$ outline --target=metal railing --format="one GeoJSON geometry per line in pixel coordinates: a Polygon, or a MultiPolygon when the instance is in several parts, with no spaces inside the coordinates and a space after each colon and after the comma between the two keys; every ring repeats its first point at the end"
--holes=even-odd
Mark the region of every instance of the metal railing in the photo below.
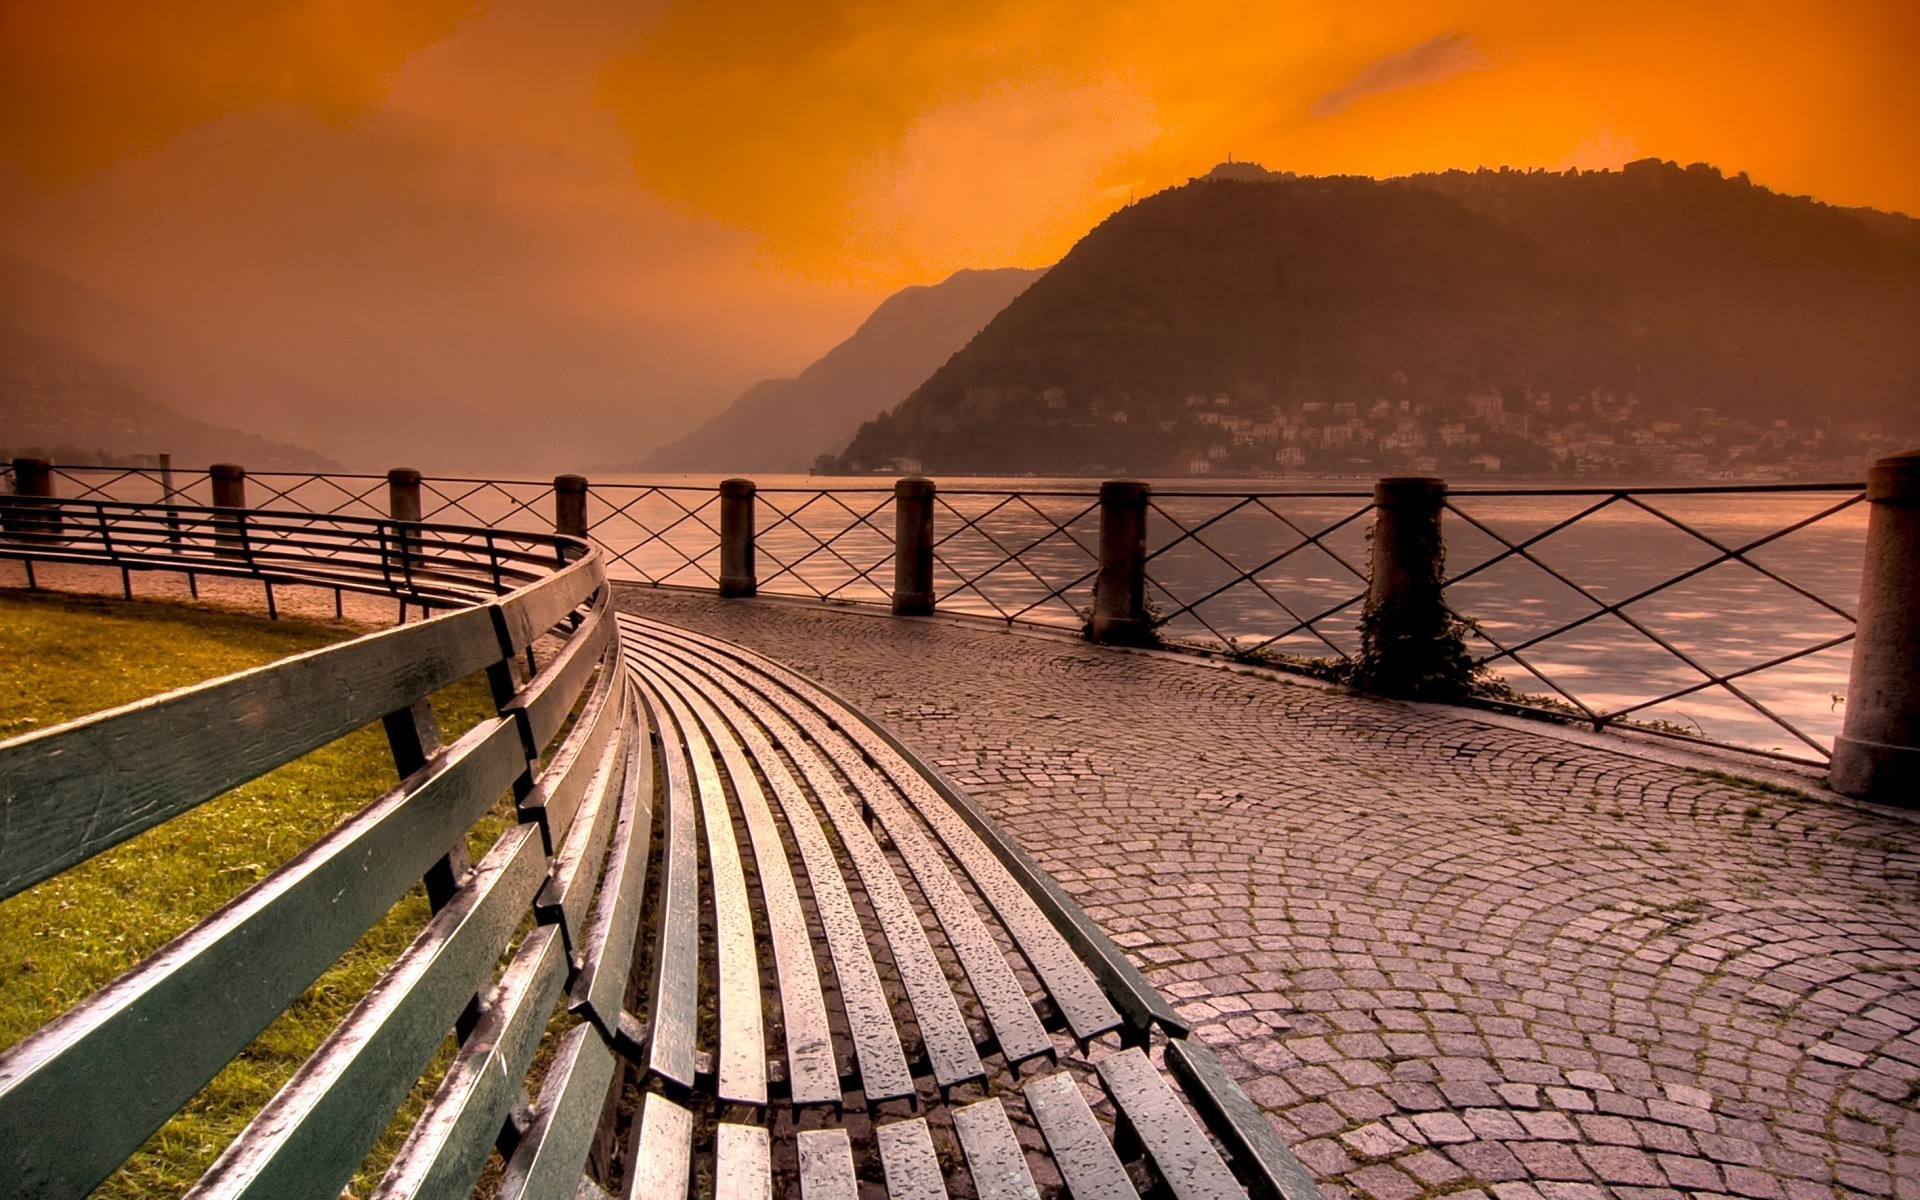
{"type": "MultiPolygon", "coordinates": [[[[1468,627],[1469,646],[1506,706],[1541,710],[1602,726],[1628,720],[1660,732],[1727,742],[1810,761],[1823,761],[1840,726],[1866,522],[1862,483],[1673,488],[1462,488],[1447,499],[1448,603],[1468,627]]],[[[1232,490],[1188,487],[1151,493],[1143,567],[1148,617],[1164,641],[1188,648],[1323,670],[1357,654],[1368,581],[1368,536],[1374,505],[1370,489],[1232,490]]],[[[934,493],[932,591],[938,609],[1059,630],[1085,627],[1100,566],[1100,502],[1094,490],[956,487],[934,493]]],[[[758,592],[829,601],[885,604],[893,591],[894,499],[891,486],[757,488],[758,592]]],[[[587,533],[603,553],[611,577],[655,586],[716,587],[721,575],[720,497],[711,486],[593,483],[587,533]]],[[[428,477],[419,484],[422,517],[532,532],[551,528],[555,488],[550,481],[428,477]]],[[[248,474],[276,505],[381,516],[387,480],[383,475],[248,474]]],[[[84,496],[144,490],[149,501],[170,486],[155,469],[55,468],[61,488],[84,496]]],[[[205,476],[181,474],[174,495],[199,497],[205,476]]]]}

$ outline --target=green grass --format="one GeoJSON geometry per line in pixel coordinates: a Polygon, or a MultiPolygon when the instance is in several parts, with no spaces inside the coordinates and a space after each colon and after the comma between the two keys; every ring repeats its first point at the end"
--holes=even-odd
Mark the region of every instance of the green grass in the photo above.
{"type": "MultiPolygon", "coordinates": [[[[11,1045],[155,951],[397,782],[384,737],[377,723],[182,815],[0,904],[0,1047],[11,1045]]],[[[14,736],[354,636],[365,629],[338,622],[277,621],[204,606],[0,591],[0,737],[14,736]]],[[[184,1191],[360,998],[424,924],[429,912],[418,886],[94,1194],[114,1198],[172,1197],[184,1191]]],[[[435,696],[435,709],[448,742],[493,713],[483,679],[465,680],[435,696]]],[[[382,1141],[352,1190],[364,1196],[436,1083],[452,1050],[447,1046],[382,1141]]],[[[469,838],[476,860],[513,818],[504,801],[477,826],[469,838]]]]}

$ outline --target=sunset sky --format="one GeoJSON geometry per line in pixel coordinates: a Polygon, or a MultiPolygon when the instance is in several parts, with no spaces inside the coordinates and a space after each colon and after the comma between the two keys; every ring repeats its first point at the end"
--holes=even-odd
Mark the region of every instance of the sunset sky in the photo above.
{"type": "Polygon", "coordinates": [[[1399,174],[1454,166],[1607,167],[1641,156],[1708,161],[1778,190],[1920,214],[1919,3],[1814,2],[1545,4],[1504,0],[1423,3],[1003,0],[635,5],[582,0],[412,3],[402,17],[372,0],[0,1],[0,250],[63,272],[223,346],[336,389],[394,363],[476,414],[501,422],[530,406],[579,413],[585,429],[559,436],[540,468],[635,455],[682,431],[758,377],[794,372],[847,333],[887,291],[969,267],[1047,264],[1114,208],[1234,157],[1303,173],[1399,174]]]}

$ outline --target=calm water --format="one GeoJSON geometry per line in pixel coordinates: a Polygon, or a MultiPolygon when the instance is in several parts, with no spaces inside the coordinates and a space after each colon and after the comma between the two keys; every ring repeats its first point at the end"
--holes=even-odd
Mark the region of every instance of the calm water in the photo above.
{"type": "MultiPolygon", "coordinates": [[[[1748,563],[1714,560],[1841,502],[1845,493],[1646,497],[1657,513],[1615,503],[1529,548],[1537,563],[1515,556],[1478,570],[1504,550],[1595,504],[1593,496],[1455,497],[1446,521],[1453,607],[1477,623],[1476,653],[1519,648],[1493,665],[1512,686],[1606,712],[1624,710],[1738,744],[1809,755],[1810,747],[1724,686],[1707,682],[1846,636],[1857,603],[1866,506],[1856,505],[1750,552],[1748,563]],[[1620,610],[1553,634],[1599,608],[1628,601],[1620,610]],[[1835,612],[1754,568],[1763,568],[1842,611],[1835,612]],[[1704,565],[1684,583],[1657,586],[1704,565]]],[[[1370,482],[1178,481],[1157,482],[1149,522],[1151,597],[1172,638],[1319,658],[1353,649],[1364,579],[1370,482]],[[1347,495],[1275,495],[1248,502],[1226,493],[1282,488],[1347,495]]],[[[937,584],[943,609],[1072,627],[1090,602],[1098,516],[1089,480],[942,479],[936,508],[937,584]]],[[[883,603],[892,587],[892,482],[761,476],[758,513],[758,575],[764,592],[883,603]]],[[[716,476],[595,477],[590,512],[594,534],[610,551],[614,577],[709,587],[718,571],[716,476]]],[[[1842,722],[1850,647],[1843,643],[1733,680],[1731,684],[1826,747],[1842,722]]],[[[551,516],[544,486],[430,483],[427,518],[541,528],[551,516]]],[[[379,515],[386,502],[384,481],[319,481],[295,485],[281,504],[379,515]]],[[[295,478],[262,476],[249,480],[254,504],[295,478]]],[[[128,481],[111,489],[118,499],[153,499],[150,481],[128,481]]]]}

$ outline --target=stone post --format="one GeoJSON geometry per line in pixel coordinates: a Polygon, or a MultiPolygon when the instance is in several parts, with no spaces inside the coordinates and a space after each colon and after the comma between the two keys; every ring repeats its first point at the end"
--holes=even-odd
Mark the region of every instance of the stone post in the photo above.
{"type": "Polygon", "coordinates": [[[65,531],[62,516],[56,505],[40,503],[55,500],[54,474],[49,459],[20,457],[13,460],[14,498],[6,501],[4,531],[10,539],[25,541],[58,539],[65,531]]]}
{"type": "Polygon", "coordinates": [[[934,512],[935,483],[928,479],[915,477],[897,480],[895,487],[895,578],[891,609],[895,615],[914,616],[932,614],[935,604],[933,576],[934,512]]]}
{"type": "MultiPolygon", "coordinates": [[[[219,463],[209,467],[213,508],[243,510],[246,506],[245,471],[241,464],[219,463]]],[[[216,554],[225,557],[245,557],[244,517],[237,512],[233,516],[218,515],[213,518],[216,554]]]]}
{"type": "Polygon", "coordinates": [[[1850,796],[1908,807],[1920,807],[1920,450],[1877,460],[1869,470],[1867,494],[1870,505],[1861,596],[1842,734],[1836,738],[1829,776],[1830,787],[1850,796]]]}
{"type": "Polygon", "coordinates": [[[1145,603],[1146,522],[1150,485],[1134,481],[1104,481],[1100,490],[1100,559],[1096,578],[1094,608],[1088,636],[1092,641],[1110,644],[1151,644],[1156,637],[1145,603]]]}
{"type": "Polygon", "coordinates": [[[422,476],[418,470],[407,468],[393,468],[387,474],[389,489],[389,514],[391,519],[397,522],[418,523],[422,518],[421,483],[422,476]]]}
{"type": "Polygon", "coordinates": [[[553,483],[555,499],[555,533],[585,540],[588,536],[589,526],[587,506],[589,482],[583,475],[563,474],[555,477],[553,483]]]}
{"type": "Polygon", "coordinates": [[[719,595],[724,598],[750,598],[758,593],[754,546],[756,485],[750,480],[734,478],[721,481],[719,485],[721,508],[721,571],[719,581],[719,595]]]}
{"type": "Polygon", "coordinates": [[[1355,687],[1382,694],[1427,699],[1458,699],[1470,688],[1472,666],[1455,622],[1443,599],[1444,543],[1441,522],[1447,492],[1446,481],[1432,476],[1387,477],[1376,481],[1368,592],[1362,624],[1362,650],[1352,678],[1355,687]]]}

